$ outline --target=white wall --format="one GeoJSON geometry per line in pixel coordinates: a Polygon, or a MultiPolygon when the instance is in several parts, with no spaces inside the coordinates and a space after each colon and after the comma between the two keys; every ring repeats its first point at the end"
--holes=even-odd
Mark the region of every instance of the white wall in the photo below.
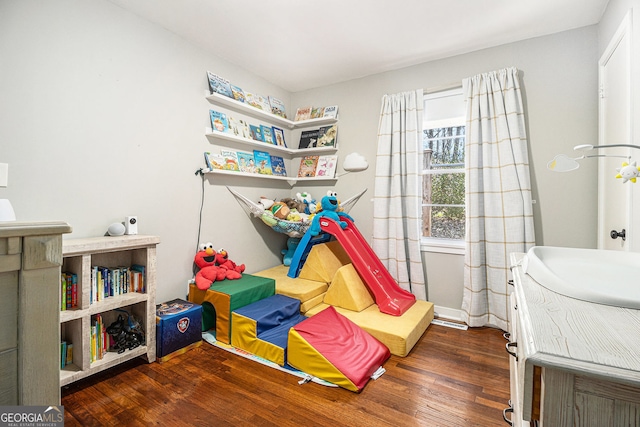
{"type": "MultiPolygon", "coordinates": [[[[140,233],[158,235],[162,242],[158,248],[158,302],[185,296],[197,239],[202,180],[193,173],[204,164],[203,152],[213,147],[204,136],[205,127],[209,126],[206,71],[211,70],[254,92],[275,95],[289,103],[287,92],[192,45],[172,34],[106,1],[98,0],[18,1],[0,1],[0,162],[9,163],[9,187],[0,189],[0,198],[10,198],[19,220],[65,220],[74,228],[71,238],[103,235],[110,223],[123,221],[126,215],[138,215],[140,233]]],[[[265,233],[259,236],[251,222],[225,188],[206,181],[202,240],[228,249],[232,258],[253,272],[279,263],[280,239],[265,233]]]]}
{"type": "MultiPolygon", "coordinates": [[[[0,188],[0,198],[10,198],[19,220],[65,220],[75,228],[72,237],[103,235],[108,225],[132,214],[139,216],[140,233],[160,235],[162,242],[158,248],[158,301],[185,296],[197,236],[202,181],[193,172],[203,166],[202,153],[214,147],[203,135],[210,105],[204,98],[206,69],[226,77],[249,91],[281,97],[290,112],[303,105],[340,105],[339,155],[359,150],[372,164],[368,171],[342,176],[335,188],[343,199],[365,187],[370,190],[351,212],[364,235],[370,237],[372,224],[371,203],[379,109],[382,94],[422,88],[432,88],[454,83],[465,77],[513,65],[521,69],[529,123],[531,162],[538,244],[595,248],[596,206],[596,167],[584,167],[571,174],[555,175],[545,169],[546,162],[558,152],[569,153],[574,144],[597,142],[597,27],[589,27],[463,55],[304,92],[291,94],[190,44],[163,29],[102,0],[17,1],[0,1],[0,162],[10,163],[9,188],[0,188]]],[[[223,185],[231,185],[250,197],[281,197],[292,192],[286,184],[216,177],[205,179],[202,241],[212,241],[216,247],[226,247],[235,261],[245,263],[250,273],[278,264],[285,237],[277,235],[256,220],[247,217],[223,185]]],[[[460,308],[462,277],[460,257],[444,255],[427,262],[429,285],[434,304],[460,308]]],[[[328,187],[308,185],[304,189],[321,196],[328,187]]]]}
{"type": "MultiPolygon", "coordinates": [[[[533,189],[536,241],[538,245],[595,247],[597,218],[596,163],[586,164],[572,174],[560,174],[547,171],[546,164],[557,153],[571,154],[573,145],[584,143],[597,144],[597,26],[592,26],[579,29],[501,46],[330,86],[293,94],[292,105],[319,104],[336,104],[340,105],[339,146],[341,154],[358,151],[367,157],[372,165],[367,172],[344,176],[337,185],[339,194],[349,194],[354,187],[367,186],[372,189],[374,172],[377,130],[382,95],[420,88],[434,89],[455,84],[465,77],[514,65],[520,70],[528,124],[530,161],[533,189]]],[[[463,281],[463,256],[424,253],[430,301],[437,305],[457,309],[461,308],[463,281]]],[[[365,237],[372,235],[371,203],[358,204],[352,213],[365,237]]]]}

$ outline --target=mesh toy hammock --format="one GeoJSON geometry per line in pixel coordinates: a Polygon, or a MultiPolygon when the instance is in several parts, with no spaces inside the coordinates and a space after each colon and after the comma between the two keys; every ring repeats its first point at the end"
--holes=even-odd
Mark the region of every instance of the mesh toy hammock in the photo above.
{"type": "MultiPolygon", "coordinates": [[[[277,232],[285,234],[291,237],[302,237],[306,232],[311,224],[311,221],[291,221],[279,219],[272,215],[270,211],[265,210],[261,205],[251,200],[229,187],[226,187],[236,199],[243,209],[248,215],[252,215],[262,220],[262,222],[277,232]]],[[[340,204],[344,212],[348,213],[355,204],[368,189],[365,189],[340,204]]]]}

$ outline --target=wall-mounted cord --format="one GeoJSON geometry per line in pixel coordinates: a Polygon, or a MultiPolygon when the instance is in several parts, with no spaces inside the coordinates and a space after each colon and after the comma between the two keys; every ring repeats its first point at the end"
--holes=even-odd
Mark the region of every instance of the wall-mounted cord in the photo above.
{"type": "MultiPolygon", "coordinates": [[[[200,175],[201,181],[201,202],[199,211],[198,228],[196,243],[195,252],[196,254],[199,249],[200,239],[201,235],[202,219],[204,202],[205,198],[205,175],[202,167],[195,172],[196,176],[200,175]]],[[[192,270],[194,277],[197,272],[197,267],[194,262],[192,270]]]]}

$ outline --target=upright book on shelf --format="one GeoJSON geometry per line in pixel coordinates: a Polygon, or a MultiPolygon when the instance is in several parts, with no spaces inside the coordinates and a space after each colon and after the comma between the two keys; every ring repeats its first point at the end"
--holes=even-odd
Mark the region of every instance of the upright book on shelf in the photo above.
{"type": "Polygon", "coordinates": [[[221,150],[221,154],[224,159],[224,170],[235,171],[239,171],[237,155],[235,151],[225,150],[221,150]]]}
{"type": "Polygon", "coordinates": [[[312,107],[310,106],[306,106],[308,107],[302,107],[297,109],[295,117],[295,121],[298,121],[307,120],[311,118],[311,113],[312,107]]]}
{"type": "Polygon", "coordinates": [[[270,155],[268,152],[258,150],[254,150],[254,159],[256,166],[257,172],[261,174],[268,175],[273,175],[271,164],[271,160],[270,155]]]}
{"type": "Polygon", "coordinates": [[[314,130],[303,130],[301,133],[299,145],[299,149],[311,148],[316,146],[319,134],[319,128],[314,130]]]}
{"type": "Polygon", "coordinates": [[[270,156],[271,162],[271,166],[273,174],[273,175],[280,176],[286,176],[287,174],[284,162],[284,159],[280,156],[272,155],[270,156]]]}
{"type": "Polygon", "coordinates": [[[275,97],[271,96],[269,96],[269,102],[271,106],[271,112],[274,114],[283,118],[287,118],[284,102],[279,99],[275,97]]]}
{"type": "Polygon", "coordinates": [[[229,129],[229,125],[226,114],[214,110],[210,110],[210,117],[212,128],[212,130],[220,132],[227,132],[229,129]]]}
{"type": "Polygon", "coordinates": [[[301,157],[298,173],[298,177],[314,177],[319,158],[319,155],[313,155],[309,156],[301,157]]]}
{"type": "Polygon", "coordinates": [[[328,106],[324,107],[323,116],[323,117],[328,118],[337,118],[338,111],[338,107],[339,106],[336,105],[332,106],[328,106]]]}
{"type": "Polygon", "coordinates": [[[223,78],[211,72],[207,71],[209,86],[211,94],[216,93],[232,98],[233,98],[231,87],[229,80],[223,78]]]}
{"type": "Polygon", "coordinates": [[[236,100],[243,103],[245,102],[245,95],[243,90],[239,87],[234,85],[230,85],[231,91],[232,93],[232,97],[236,100]]]}
{"type": "Polygon", "coordinates": [[[241,172],[252,173],[256,173],[256,168],[253,153],[243,152],[239,151],[237,154],[239,170],[241,172]]]}
{"type": "Polygon", "coordinates": [[[329,178],[334,178],[337,165],[337,155],[320,155],[318,161],[315,174],[316,177],[329,178]]]}
{"type": "Polygon", "coordinates": [[[224,169],[224,157],[220,154],[213,153],[209,152],[205,152],[204,155],[206,164],[208,169],[211,170],[217,169],[218,170],[224,169]]]}
{"type": "Polygon", "coordinates": [[[316,147],[328,147],[333,146],[334,148],[337,144],[337,125],[333,125],[329,126],[325,126],[320,128],[318,132],[317,142],[316,147]]]}

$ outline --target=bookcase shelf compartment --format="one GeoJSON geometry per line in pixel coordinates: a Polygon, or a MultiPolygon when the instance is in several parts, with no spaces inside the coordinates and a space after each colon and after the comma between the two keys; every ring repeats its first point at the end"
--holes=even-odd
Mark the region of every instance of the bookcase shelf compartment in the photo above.
{"type": "Polygon", "coordinates": [[[223,170],[216,169],[212,170],[207,170],[203,171],[207,174],[216,174],[237,177],[243,177],[255,179],[266,179],[282,181],[286,181],[291,186],[292,186],[301,181],[310,182],[321,182],[336,181],[337,177],[330,178],[316,177],[292,177],[269,175],[223,170]]]}
{"type": "Polygon", "coordinates": [[[207,100],[213,104],[223,106],[248,115],[266,120],[270,123],[282,126],[291,129],[306,128],[316,126],[320,126],[337,122],[337,118],[331,118],[327,117],[297,121],[293,121],[259,109],[220,94],[215,93],[206,95],[207,100]]]}
{"type": "Polygon", "coordinates": [[[145,356],[149,363],[155,361],[155,321],[156,245],[161,241],[155,236],[135,235],[64,240],[62,246],[63,265],[61,271],[75,273],[78,277],[78,308],[60,311],[60,325],[61,337],[73,345],[73,362],[60,370],[60,386],[66,385],[139,356],[145,356]],[[117,317],[121,309],[125,310],[142,324],[145,335],[145,345],[121,353],[109,352],[100,360],[91,362],[91,339],[90,334],[92,317],[99,313],[103,316],[105,326],[109,326],[117,317]],[[145,293],[132,292],[107,297],[102,300],[90,303],[91,271],[93,265],[111,267],[129,267],[135,264],[145,267],[144,281],[145,285],[145,293]]]}

